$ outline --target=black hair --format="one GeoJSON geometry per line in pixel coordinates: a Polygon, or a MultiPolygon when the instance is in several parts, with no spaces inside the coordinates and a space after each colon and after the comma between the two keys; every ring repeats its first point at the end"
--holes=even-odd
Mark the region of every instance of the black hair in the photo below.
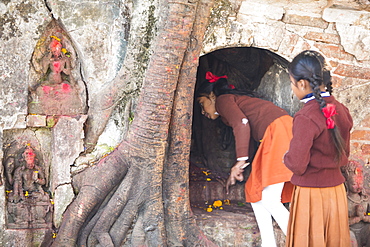
{"type": "MultiPolygon", "coordinates": [[[[326,101],[322,98],[320,88],[321,85],[325,85],[327,91],[331,94],[332,92],[332,85],[330,71],[326,69],[325,59],[319,52],[308,50],[306,50],[297,55],[289,65],[288,68],[289,74],[295,81],[304,80],[308,81],[313,91],[313,94],[316,100],[319,104],[321,109],[326,108],[326,101]]],[[[332,139],[333,139],[336,151],[336,160],[339,161],[345,151],[344,141],[336,125],[333,129],[328,129],[331,131],[332,139]]]]}
{"type": "Polygon", "coordinates": [[[223,94],[230,94],[245,95],[253,97],[257,97],[257,93],[252,91],[243,91],[239,90],[232,85],[228,84],[228,82],[226,78],[221,78],[216,81],[217,82],[212,82],[212,83],[207,80],[203,81],[199,87],[197,89],[195,94],[196,98],[203,96],[204,96],[208,97],[211,92],[213,92],[214,93],[216,97],[223,94]]]}

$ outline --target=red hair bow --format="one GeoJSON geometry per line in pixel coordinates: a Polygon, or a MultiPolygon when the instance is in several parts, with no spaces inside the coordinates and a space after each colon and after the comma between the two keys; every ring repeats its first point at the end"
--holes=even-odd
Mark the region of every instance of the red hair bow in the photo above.
{"type": "Polygon", "coordinates": [[[327,129],[334,129],[335,123],[333,119],[331,119],[332,116],[338,113],[336,111],[336,106],[333,104],[327,104],[327,106],[322,109],[322,111],[325,117],[326,117],[326,121],[327,129]]]}
{"type": "Polygon", "coordinates": [[[226,75],[222,76],[219,77],[215,75],[208,71],[207,73],[206,71],[206,79],[211,83],[215,82],[221,78],[225,78],[227,79],[228,77],[226,75]]]}

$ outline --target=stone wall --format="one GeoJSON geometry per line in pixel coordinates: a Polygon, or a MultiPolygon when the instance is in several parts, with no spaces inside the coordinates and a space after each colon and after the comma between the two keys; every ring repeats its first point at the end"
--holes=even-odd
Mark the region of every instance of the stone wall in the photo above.
{"type": "MultiPolygon", "coordinates": [[[[0,2],[0,144],[0,159],[5,162],[4,158],[8,156],[9,147],[32,145],[37,149],[38,158],[51,167],[48,171],[49,176],[48,191],[54,200],[54,213],[53,224],[58,226],[65,209],[74,196],[71,184],[71,176],[109,151],[122,140],[131,119],[130,112],[134,111],[135,99],[140,89],[145,69],[150,57],[150,43],[155,33],[152,21],[160,15],[151,7],[156,1],[138,1],[135,6],[129,1],[114,1],[34,0],[5,0],[0,2]],[[90,156],[81,156],[84,134],[83,127],[88,113],[84,112],[77,116],[68,115],[56,118],[40,114],[32,115],[28,110],[30,87],[34,85],[37,73],[33,61],[36,50],[40,49],[41,40],[51,21],[56,21],[74,51],[74,65],[71,75],[79,81],[78,85],[86,91],[87,107],[98,116],[114,104],[99,106],[100,93],[116,83],[121,89],[122,97],[98,142],[97,151],[90,156]],[[13,145],[12,138],[17,140],[17,145],[13,145]]],[[[308,49],[318,50],[324,54],[332,68],[336,97],[348,106],[353,116],[355,124],[351,139],[351,158],[362,161],[366,170],[365,176],[370,177],[369,159],[370,155],[370,113],[368,108],[370,91],[370,24],[369,1],[314,1],[300,0],[292,2],[287,0],[230,0],[217,0],[212,10],[212,14],[203,47],[203,54],[227,47],[253,47],[266,49],[288,60],[303,50],[308,49]]],[[[15,230],[6,230],[6,199],[4,166],[0,166],[3,184],[0,188],[0,246],[20,246],[23,240],[32,235],[29,230],[24,230],[23,238],[14,238],[15,230]]],[[[45,231],[37,231],[37,241],[42,242],[52,233],[49,229],[45,231]]],[[[366,184],[370,194],[370,184],[366,184]]]]}
{"type": "Polygon", "coordinates": [[[354,126],[351,137],[351,159],[361,161],[364,166],[366,179],[365,187],[370,194],[370,167],[369,163],[370,153],[370,111],[368,106],[370,101],[370,1],[308,1],[302,0],[291,2],[287,0],[268,0],[256,1],[252,0],[236,1],[219,0],[212,10],[211,22],[208,28],[203,46],[203,54],[227,47],[254,47],[266,49],[290,61],[295,55],[304,50],[311,49],[321,52],[326,58],[331,68],[333,78],[334,96],[349,108],[354,120],[354,126]]]}
{"type": "MultiPolygon", "coordinates": [[[[78,2],[74,1],[6,0],[0,2],[0,156],[1,163],[0,210],[0,246],[47,246],[54,234],[51,225],[59,227],[63,213],[75,196],[72,185],[72,175],[110,151],[121,141],[129,122],[128,114],[132,107],[131,98],[138,94],[133,93],[131,97],[122,97],[120,106],[115,110],[95,153],[87,157],[80,156],[84,150],[84,127],[87,117],[87,109],[99,109],[110,106],[101,107],[98,102],[94,102],[107,85],[112,84],[123,65],[127,49],[128,37],[129,19],[145,19],[147,15],[132,16],[130,12],[131,5],[120,1],[98,1],[78,2]],[[34,169],[41,179],[41,170],[46,176],[46,182],[44,186],[45,198],[41,201],[29,191],[21,204],[16,198],[12,178],[24,161],[22,153],[25,148],[30,146],[35,150],[39,170],[34,169]],[[49,74],[53,64],[48,65],[48,48],[52,41],[59,41],[66,54],[59,55],[68,61],[70,68],[61,77],[64,87],[56,89],[49,74]],[[53,107],[42,105],[44,95],[55,92],[53,107]],[[74,96],[61,98],[58,95],[69,95],[74,96]],[[33,107],[38,104],[42,107],[33,107]]],[[[122,85],[122,92],[137,90],[140,86],[141,77],[122,85]]],[[[146,21],[139,21],[131,25],[131,29],[138,29],[140,25],[146,25],[146,21]]],[[[138,7],[139,12],[147,7],[142,8],[138,7]]]]}

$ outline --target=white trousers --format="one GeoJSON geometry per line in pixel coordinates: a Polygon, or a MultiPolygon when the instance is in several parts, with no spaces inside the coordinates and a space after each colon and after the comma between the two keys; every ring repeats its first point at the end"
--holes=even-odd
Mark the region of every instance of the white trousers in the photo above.
{"type": "Polygon", "coordinates": [[[262,192],[262,199],[255,203],[251,203],[256,219],[260,232],[262,243],[262,247],[276,247],[276,244],[272,222],[272,216],[286,236],[288,224],[289,216],[289,212],[286,208],[281,202],[281,194],[284,186],[284,182],[276,184],[270,185],[264,188],[262,192]]]}

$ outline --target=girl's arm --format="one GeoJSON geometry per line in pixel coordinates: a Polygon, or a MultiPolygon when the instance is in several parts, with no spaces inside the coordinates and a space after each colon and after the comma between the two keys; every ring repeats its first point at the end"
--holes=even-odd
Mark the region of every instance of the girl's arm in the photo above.
{"type": "Polygon", "coordinates": [[[290,143],[290,147],[288,151],[284,157],[284,163],[293,173],[297,175],[301,175],[305,172],[310,161],[310,152],[313,142],[315,136],[319,129],[310,119],[303,115],[299,115],[294,118],[293,123],[293,137],[290,143]]]}
{"type": "Polygon", "coordinates": [[[232,95],[222,95],[217,98],[216,103],[216,108],[221,117],[225,120],[230,127],[232,127],[235,139],[236,153],[237,158],[248,157],[250,137],[250,128],[249,121],[247,117],[239,107],[236,103],[232,95]]]}

